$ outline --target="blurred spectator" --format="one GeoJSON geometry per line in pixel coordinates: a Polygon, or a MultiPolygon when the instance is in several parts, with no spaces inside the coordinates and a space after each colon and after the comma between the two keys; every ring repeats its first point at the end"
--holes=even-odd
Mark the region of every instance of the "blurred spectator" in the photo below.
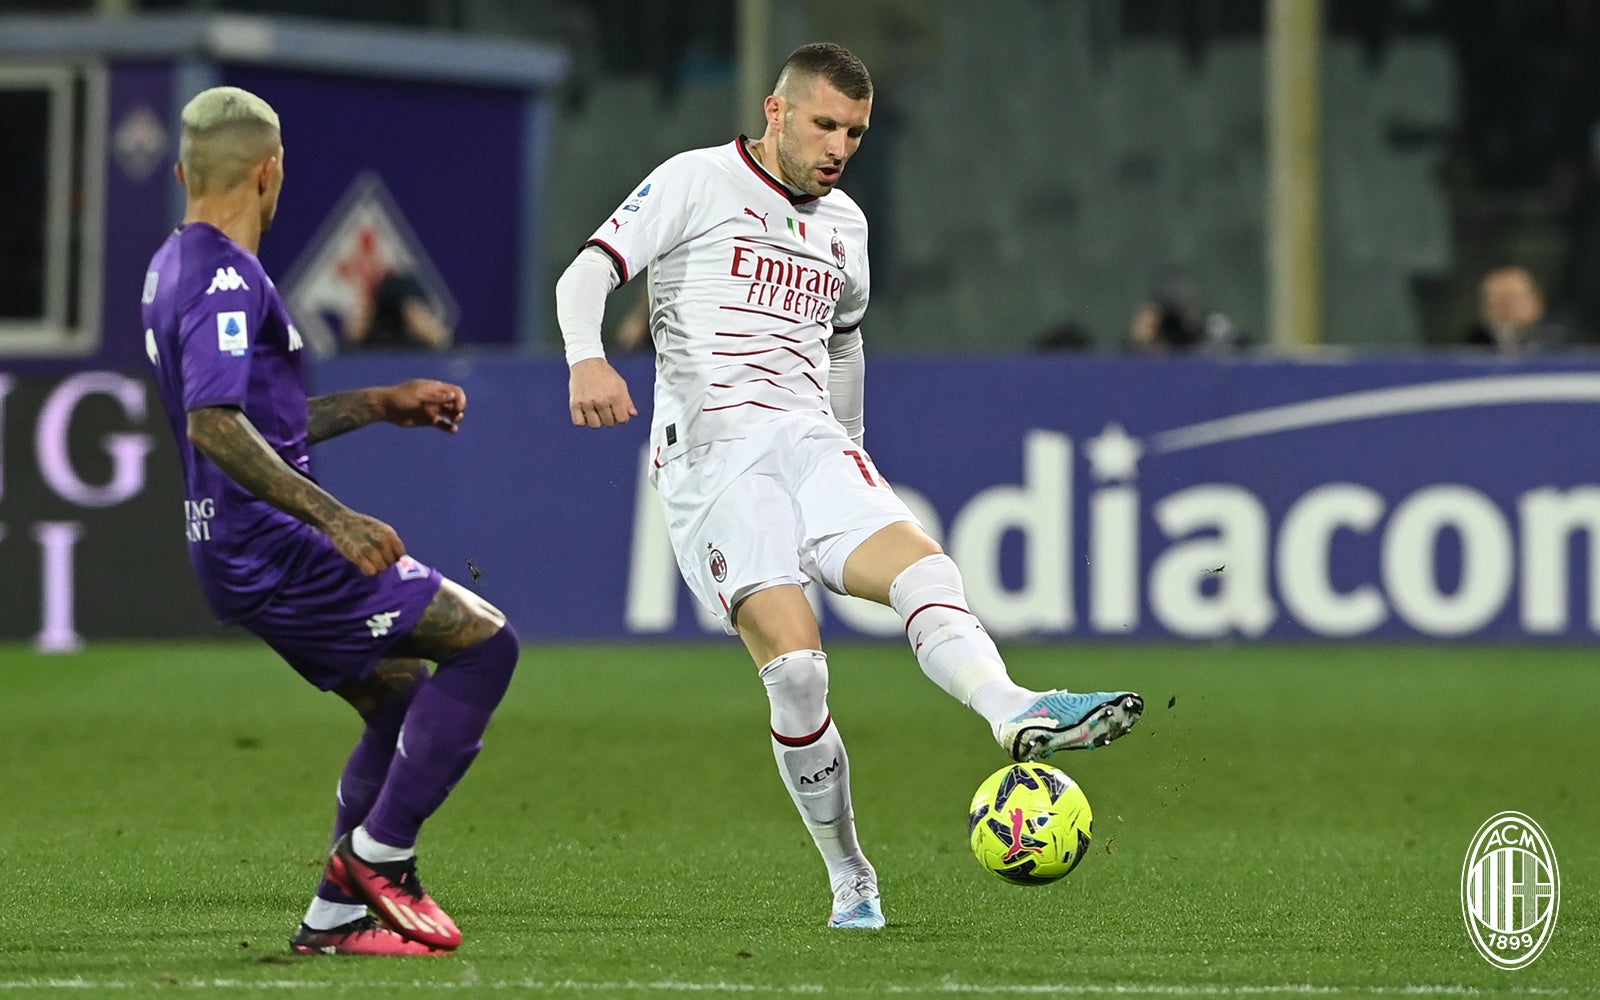
{"type": "Polygon", "coordinates": [[[1586,332],[1600,330],[1600,284],[1593,279],[1600,271],[1600,120],[1589,127],[1588,152],[1581,170],[1577,173],[1575,191],[1566,221],[1568,253],[1557,300],[1566,304],[1578,329],[1586,332]]]}
{"type": "Polygon", "coordinates": [[[1240,333],[1231,320],[1221,312],[1205,312],[1199,307],[1197,291],[1193,282],[1186,278],[1179,277],[1166,280],[1155,289],[1149,299],[1136,308],[1130,325],[1129,346],[1135,353],[1162,354],[1195,351],[1218,352],[1229,351],[1241,346],[1240,333]]]}
{"type": "Polygon", "coordinates": [[[352,317],[346,336],[346,348],[440,350],[448,349],[454,341],[453,331],[440,317],[434,304],[417,278],[409,273],[390,271],[376,284],[365,312],[352,317]]]}
{"type": "Polygon", "coordinates": [[[1046,330],[1034,340],[1034,348],[1041,352],[1064,352],[1089,350],[1093,345],[1092,338],[1086,329],[1076,321],[1068,320],[1046,330]]]}
{"type": "Polygon", "coordinates": [[[1480,285],[1479,320],[1468,329],[1465,339],[1467,345],[1490,348],[1501,354],[1518,354],[1560,349],[1568,340],[1565,327],[1547,318],[1543,296],[1531,273],[1522,266],[1504,266],[1487,272],[1480,285]]]}

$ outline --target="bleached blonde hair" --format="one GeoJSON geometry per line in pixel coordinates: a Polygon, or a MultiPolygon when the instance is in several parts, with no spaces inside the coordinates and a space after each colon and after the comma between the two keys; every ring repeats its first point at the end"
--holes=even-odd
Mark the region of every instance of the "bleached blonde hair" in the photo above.
{"type": "Polygon", "coordinates": [[[191,196],[229,190],[243,182],[254,167],[277,153],[281,145],[280,117],[267,102],[253,93],[236,87],[224,86],[207,89],[186,103],[181,116],[180,160],[183,165],[187,190],[191,196]]]}

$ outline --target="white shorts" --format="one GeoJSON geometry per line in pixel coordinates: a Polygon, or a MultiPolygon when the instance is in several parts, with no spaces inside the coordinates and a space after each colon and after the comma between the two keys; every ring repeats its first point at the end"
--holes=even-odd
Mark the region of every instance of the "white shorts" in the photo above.
{"type": "Polygon", "coordinates": [[[878,530],[899,521],[921,524],[876,470],[869,456],[826,415],[797,414],[761,422],[748,437],[697,446],[655,470],[655,483],[664,505],[668,530],[681,573],[695,596],[731,630],[733,610],[750,594],[776,585],[817,583],[844,594],[843,565],[855,548],[878,530]]]}

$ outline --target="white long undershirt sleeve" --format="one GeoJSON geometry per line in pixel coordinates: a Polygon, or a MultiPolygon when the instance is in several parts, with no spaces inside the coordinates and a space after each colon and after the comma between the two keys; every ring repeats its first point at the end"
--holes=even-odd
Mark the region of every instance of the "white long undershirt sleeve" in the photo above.
{"type": "Polygon", "coordinates": [[[855,444],[862,445],[864,438],[864,353],[860,329],[845,332],[835,332],[828,341],[830,360],[828,387],[833,414],[855,444]]]}
{"type": "Polygon", "coordinates": [[[602,329],[606,298],[621,282],[611,258],[596,246],[586,246],[563,273],[556,285],[556,311],[564,345],[566,359],[569,366],[590,358],[603,358],[602,329]]]}

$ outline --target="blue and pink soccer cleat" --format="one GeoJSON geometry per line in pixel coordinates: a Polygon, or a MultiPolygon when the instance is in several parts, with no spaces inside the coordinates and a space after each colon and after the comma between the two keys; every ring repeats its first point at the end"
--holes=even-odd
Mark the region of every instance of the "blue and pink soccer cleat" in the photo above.
{"type": "Polygon", "coordinates": [[[1025,712],[994,727],[994,735],[1001,746],[1018,762],[1042,760],[1061,750],[1088,749],[1105,745],[1129,732],[1138,720],[1144,708],[1142,697],[1132,692],[1075,693],[1058,690],[1043,693],[1025,712]]]}

